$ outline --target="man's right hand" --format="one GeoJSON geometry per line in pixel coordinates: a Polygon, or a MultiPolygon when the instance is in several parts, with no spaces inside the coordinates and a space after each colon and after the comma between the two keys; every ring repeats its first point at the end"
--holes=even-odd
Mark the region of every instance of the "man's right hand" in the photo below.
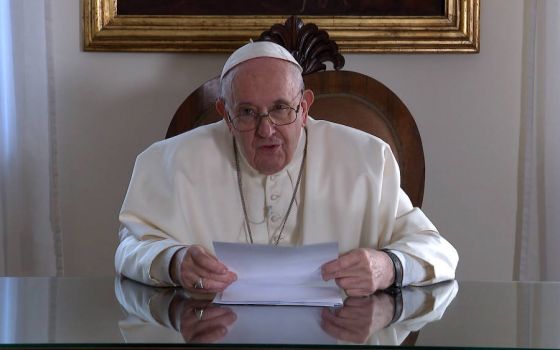
{"type": "Polygon", "coordinates": [[[203,247],[199,245],[193,245],[187,248],[183,248],[175,253],[172,259],[171,266],[171,277],[175,283],[182,285],[188,291],[192,293],[217,293],[221,292],[237,279],[237,275],[229,270],[225,265],[203,247]]]}
{"type": "Polygon", "coordinates": [[[393,296],[383,292],[379,292],[367,297],[349,297],[345,299],[343,307],[332,311],[327,308],[323,309],[322,314],[322,328],[330,335],[340,340],[353,342],[359,344],[366,342],[374,334],[380,330],[388,326],[394,315],[395,304],[393,296]]]}

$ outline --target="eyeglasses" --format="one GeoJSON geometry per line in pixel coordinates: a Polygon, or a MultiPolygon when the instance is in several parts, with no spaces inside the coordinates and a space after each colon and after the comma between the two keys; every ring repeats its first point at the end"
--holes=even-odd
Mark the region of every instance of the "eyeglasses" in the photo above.
{"type": "MultiPolygon", "coordinates": [[[[253,106],[244,106],[240,108],[235,117],[231,118],[228,112],[228,117],[230,121],[235,129],[242,132],[255,130],[258,126],[262,118],[268,118],[269,122],[276,126],[281,126],[293,123],[297,118],[303,97],[299,101],[297,108],[295,108],[285,104],[278,104],[271,108],[265,113],[258,113],[257,108],[253,106]]],[[[304,94],[301,90],[298,94],[304,94]]]]}

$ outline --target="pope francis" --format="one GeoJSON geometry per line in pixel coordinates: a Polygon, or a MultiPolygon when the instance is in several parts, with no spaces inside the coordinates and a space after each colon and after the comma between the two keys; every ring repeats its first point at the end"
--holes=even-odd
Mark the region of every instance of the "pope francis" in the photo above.
{"type": "Polygon", "coordinates": [[[308,114],[314,98],[313,91],[305,89],[300,66],[287,50],[271,42],[254,42],[239,48],[226,61],[221,74],[221,94],[215,105],[223,120],[154,144],[138,156],[119,218],[122,224],[115,260],[117,273],[147,284],[162,286],[182,286],[192,293],[220,293],[238,277],[213,255],[212,241],[238,242],[278,245],[299,245],[337,241],[340,257],[322,266],[322,279],[333,280],[351,296],[369,295],[378,290],[410,284],[419,285],[453,279],[458,259],[457,251],[440,235],[435,227],[419,208],[415,208],[401,188],[398,165],[388,145],[372,135],[342,125],[312,119],[308,114]]]}

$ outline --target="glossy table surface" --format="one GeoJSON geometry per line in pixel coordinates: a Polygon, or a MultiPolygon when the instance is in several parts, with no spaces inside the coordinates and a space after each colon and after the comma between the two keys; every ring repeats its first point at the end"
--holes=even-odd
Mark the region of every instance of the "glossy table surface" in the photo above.
{"type": "Polygon", "coordinates": [[[223,306],[200,300],[196,300],[177,289],[153,288],[125,279],[109,277],[103,278],[0,278],[0,348],[33,347],[63,348],[178,347],[227,348],[266,347],[299,348],[355,348],[399,346],[408,347],[500,348],[560,348],[560,283],[472,282],[449,282],[427,287],[406,288],[398,297],[382,293],[366,298],[348,298],[341,308],[270,306],[223,306]],[[403,313],[399,319],[393,321],[395,301],[403,306],[403,313]]]}

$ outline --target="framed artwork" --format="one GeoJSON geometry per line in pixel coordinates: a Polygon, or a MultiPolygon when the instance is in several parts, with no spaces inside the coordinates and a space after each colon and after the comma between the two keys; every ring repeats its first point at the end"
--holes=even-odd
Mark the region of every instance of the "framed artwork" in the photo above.
{"type": "Polygon", "coordinates": [[[480,7],[479,0],[278,0],[267,1],[249,0],[205,1],[201,0],[82,0],[84,51],[163,51],[186,52],[231,52],[277,23],[283,23],[291,15],[297,15],[306,23],[315,23],[319,28],[327,31],[343,52],[396,53],[477,53],[479,49],[479,27],[480,7]]]}

